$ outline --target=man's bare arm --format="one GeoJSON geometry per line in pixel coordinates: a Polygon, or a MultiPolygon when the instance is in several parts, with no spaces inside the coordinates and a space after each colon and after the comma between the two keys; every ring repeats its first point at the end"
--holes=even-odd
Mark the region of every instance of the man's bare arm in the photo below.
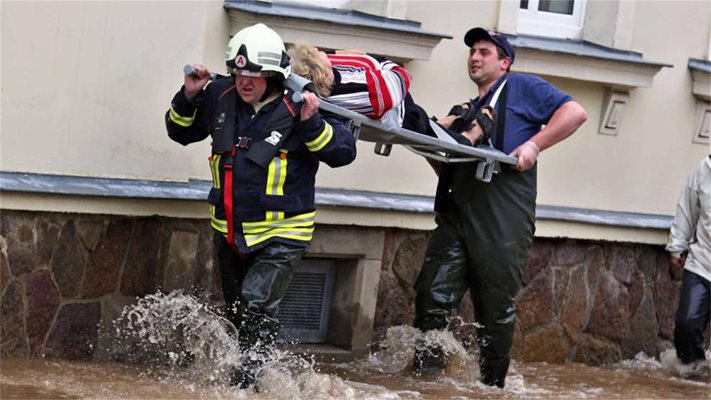
{"type": "Polygon", "coordinates": [[[587,114],[583,108],[577,102],[569,101],[560,106],[553,114],[546,126],[529,140],[515,149],[510,155],[518,157],[518,163],[515,168],[522,171],[530,169],[534,164],[540,152],[565,139],[578,129],[587,119],[587,114]]]}

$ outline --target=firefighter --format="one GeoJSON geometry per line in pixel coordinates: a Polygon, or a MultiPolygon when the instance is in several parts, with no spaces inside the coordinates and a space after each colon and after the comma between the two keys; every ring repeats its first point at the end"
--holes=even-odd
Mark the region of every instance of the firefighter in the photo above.
{"type": "MultiPolygon", "coordinates": [[[[314,229],[315,209],[314,202],[315,178],[320,160],[332,167],[345,166],[356,157],[355,137],[336,117],[321,117],[318,111],[319,100],[314,94],[305,92],[298,104],[283,83],[290,73],[289,59],[279,34],[261,23],[241,29],[229,42],[225,60],[231,76],[210,81],[210,71],[203,65],[193,64],[194,73],[185,75],[183,86],[173,99],[165,118],[169,138],[183,145],[201,141],[211,135],[213,152],[209,160],[213,184],[208,196],[226,307],[226,316],[239,330],[239,342],[241,349],[262,354],[274,340],[278,326],[275,314],[292,276],[293,269],[310,243],[314,229]]],[[[254,384],[261,363],[254,357],[243,356],[242,366],[233,374],[231,383],[244,388],[254,384]]]]}

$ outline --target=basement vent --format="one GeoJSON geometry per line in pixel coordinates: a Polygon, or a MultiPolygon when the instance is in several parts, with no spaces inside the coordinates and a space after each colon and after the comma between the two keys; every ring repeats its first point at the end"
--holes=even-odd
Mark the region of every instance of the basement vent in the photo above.
{"type": "Polygon", "coordinates": [[[303,343],[325,343],[327,338],[330,305],[332,300],[333,287],[335,276],[333,260],[304,258],[296,269],[286,293],[279,306],[278,318],[281,325],[279,336],[282,341],[297,341],[303,343]]]}

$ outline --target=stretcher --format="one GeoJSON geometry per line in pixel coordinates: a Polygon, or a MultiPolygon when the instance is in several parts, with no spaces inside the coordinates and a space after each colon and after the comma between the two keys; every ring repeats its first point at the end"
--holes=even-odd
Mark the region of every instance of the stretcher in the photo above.
{"type": "MultiPolygon", "coordinates": [[[[319,108],[324,111],[332,113],[351,121],[350,126],[357,139],[375,143],[374,153],[385,156],[390,154],[392,145],[401,145],[414,153],[430,159],[446,163],[477,162],[476,179],[485,182],[490,182],[495,172],[501,171],[502,164],[511,166],[516,165],[517,159],[487,145],[483,144],[475,147],[459,144],[440,126],[433,121],[429,120],[430,126],[438,137],[434,137],[400,127],[398,123],[391,119],[374,120],[356,112],[337,106],[321,98],[319,108]]],[[[305,90],[309,90],[315,93],[312,82],[302,77],[292,73],[285,83],[288,88],[295,92],[292,101],[301,102],[301,93],[305,90]]]]}

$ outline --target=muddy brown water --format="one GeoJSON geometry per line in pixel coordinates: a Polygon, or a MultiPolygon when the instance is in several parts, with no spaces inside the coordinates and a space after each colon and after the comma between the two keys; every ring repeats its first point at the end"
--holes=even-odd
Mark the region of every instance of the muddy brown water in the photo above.
{"type": "Polygon", "coordinates": [[[196,383],[173,372],[149,370],[143,367],[110,363],[87,363],[38,359],[3,360],[0,366],[0,399],[282,399],[555,399],[711,399],[711,385],[706,378],[685,379],[673,376],[659,368],[620,364],[612,367],[596,368],[579,364],[551,365],[543,363],[514,363],[505,390],[482,386],[475,378],[475,372],[468,375],[466,371],[450,372],[433,377],[417,377],[410,370],[391,375],[375,374],[357,363],[316,365],[316,369],[280,382],[280,376],[265,377],[259,393],[249,389],[241,390],[230,387],[224,382],[196,383]]]}
{"type": "Polygon", "coordinates": [[[392,327],[367,357],[347,363],[317,363],[308,357],[297,355],[284,348],[275,348],[264,360],[264,368],[259,372],[258,388],[239,389],[229,386],[229,375],[245,357],[254,357],[249,353],[240,353],[235,328],[193,297],[177,294],[148,296],[124,311],[96,357],[115,362],[84,362],[44,359],[0,359],[0,399],[339,399],[711,399],[711,375],[708,361],[694,368],[681,365],[671,349],[664,351],[659,360],[639,353],[634,359],[603,367],[593,367],[580,364],[551,365],[543,363],[513,362],[504,389],[486,387],[479,382],[476,348],[468,350],[449,332],[432,331],[425,334],[411,327],[403,326],[392,327]],[[412,371],[413,349],[417,344],[440,345],[449,356],[448,368],[441,374],[425,377],[416,376],[412,371]]]}

